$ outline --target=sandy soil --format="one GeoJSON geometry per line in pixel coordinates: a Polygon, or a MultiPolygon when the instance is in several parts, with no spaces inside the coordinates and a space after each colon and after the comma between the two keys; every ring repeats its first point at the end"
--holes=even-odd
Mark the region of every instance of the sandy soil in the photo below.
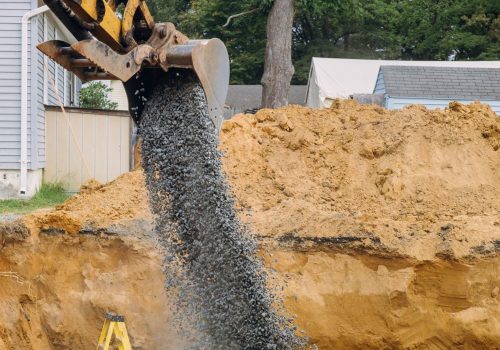
{"type": "Polygon", "coordinates": [[[454,102],[445,111],[431,111],[415,106],[396,111],[389,111],[377,106],[361,106],[352,101],[337,101],[331,109],[316,111],[297,106],[279,110],[262,110],[255,115],[239,115],[223,125],[222,148],[226,153],[225,166],[234,188],[235,193],[255,232],[260,235],[297,242],[352,242],[354,246],[375,253],[404,256],[422,260],[444,255],[456,258],[472,257],[480,253],[495,253],[500,245],[500,120],[486,105],[474,104],[466,106],[454,102]]]}
{"type": "MultiPolygon", "coordinates": [[[[422,262],[400,258],[381,258],[369,255],[263,247],[262,253],[285,287],[283,293],[288,310],[297,317],[297,323],[321,349],[496,349],[500,343],[500,258],[479,259],[467,263],[440,259],[422,262]]],[[[134,349],[179,349],[180,340],[169,321],[170,304],[163,288],[164,277],[160,267],[161,257],[152,240],[130,236],[101,234],[94,235],[41,234],[37,243],[32,245],[19,228],[2,237],[10,242],[2,246],[0,257],[0,350],[90,349],[95,347],[106,310],[125,314],[134,349]]]]}
{"type": "MultiPolygon", "coordinates": [[[[300,107],[261,111],[256,115],[241,115],[223,124],[221,148],[227,153],[224,164],[239,202],[242,217],[249,223],[262,242],[261,252],[284,285],[284,296],[289,310],[297,316],[297,323],[321,349],[496,349],[500,343],[500,261],[497,254],[500,249],[500,120],[486,106],[453,104],[446,111],[428,111],[418,106],[391,112],[375,106],[361,106],[349,101],[337,101],[332,109],[316,111],[300,107]]],[[[168,297],[163,293],[159,254],[155,245],[141,171],[134,171],[105,186],[91,182],[81,193],[51,212],[31,214],[21,222],[0,225],[0,349],[86,349],[94,347],[102,324],[104,311],[111,310],[125,314],[134,343],[138,349],[176,349],[175,338],[168,323],[168,297]]]]}
{"type": "Polygon", "coordinates": [[[169,325],[169,304],[163,288],[163,279],[161,269],[161,257],[151,242],[128,239],[124,240],[114,237],[100,237],[57,235],[42,235],[36,245],[25,242],[11,243],[0,249],[0,350],[92,349],[96,347],[106,311],[113,311],[126,315],[127,324],[135,349],[164,349],[163,344],[172,344],[174,349],[178,341],[169,325]]]}
{"type": "MultiPolygon", "coordinates": [[[[80,192],[48,213],[43,211],[26,216],[23,221],[30,227],[35,237],[39,232],[51,234],[64,233],[68,234],[91,233],[105,231],[109,233],[117,233],[123,230],[129,230],[131,225],[137,225],[137,221],[143,221],[145,226],[151,225],[152,216],[149,208],[147,195],[144,185],[144,174],[139,170],[123,174],[114,181],[104,186],[96,181],[92,180],[83,185],[80,192]]],[[[144,227],[140,230],[148,231],[144,227]]]]}

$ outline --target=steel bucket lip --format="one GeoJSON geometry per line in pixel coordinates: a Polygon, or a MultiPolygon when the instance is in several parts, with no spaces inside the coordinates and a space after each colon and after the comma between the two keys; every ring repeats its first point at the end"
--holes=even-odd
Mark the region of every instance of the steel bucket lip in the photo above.
{"type": "Polygon", "coordinates": [[[201,40],[193,47],[192,56],[193,67],[204,89],[207,100],[209,114],[217,130],[220,130],[223,121],[224,107],[229,85],[230,69],[229,56],[226,48],[224,44],[220,39],[215,38],[207,40],[201,40]]]}

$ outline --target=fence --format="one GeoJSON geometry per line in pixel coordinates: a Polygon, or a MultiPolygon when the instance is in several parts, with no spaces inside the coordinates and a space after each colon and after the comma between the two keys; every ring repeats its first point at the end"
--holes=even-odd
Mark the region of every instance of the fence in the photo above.
{"type": "Polygon", "coordinates": [[[66,108],[66,115],[57,107],[46,106],[46,149],[47,161],[44,173],[44,182],[61,182],[68,191],[77,191],[84,182],[93,178],[103,183],[113,180],[121,174],[130,170],[131,164],[131,137],[132,121],[127,111],[116,111],[91,110],[75,108],[66,108]]]}

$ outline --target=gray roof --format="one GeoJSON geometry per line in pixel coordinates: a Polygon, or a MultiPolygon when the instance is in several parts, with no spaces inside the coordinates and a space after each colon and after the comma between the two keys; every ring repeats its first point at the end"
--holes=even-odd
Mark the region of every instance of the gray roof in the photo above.
{"type": "Polygon", "coordinates": [[[393,97],[437,98],[496,100],[500,100],[500,69],[496,68],[474,68],[452,67],[408,66],[381,66],[379,74],[383,75],[385,90],[386,94],[393,97]]]}

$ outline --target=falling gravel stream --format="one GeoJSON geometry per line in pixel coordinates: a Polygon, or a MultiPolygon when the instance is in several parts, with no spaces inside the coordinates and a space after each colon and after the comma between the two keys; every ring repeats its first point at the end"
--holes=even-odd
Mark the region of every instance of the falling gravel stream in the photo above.
{"type": "Polygon", "coordinates": [[[187,348],[204,349],[294,349],[301,346],[302,341],[296,336],[291,321],[282,311],[281,302],[269,288],[268,277],[261,260],[256,255],[256,243],[245,227],[238,219],[233,198],[222,170],[217,133],[209,117],[204,93],[198,81],[190,74],[170,74],[167,81],[156,87],[146,104],[139,130],[143,140],[142,155],[151,207],[156,219],[156,230],[165,252],[165,271],[167,288],[176,294],[173,313],[180,330],[188,342],[187,348]]]}

